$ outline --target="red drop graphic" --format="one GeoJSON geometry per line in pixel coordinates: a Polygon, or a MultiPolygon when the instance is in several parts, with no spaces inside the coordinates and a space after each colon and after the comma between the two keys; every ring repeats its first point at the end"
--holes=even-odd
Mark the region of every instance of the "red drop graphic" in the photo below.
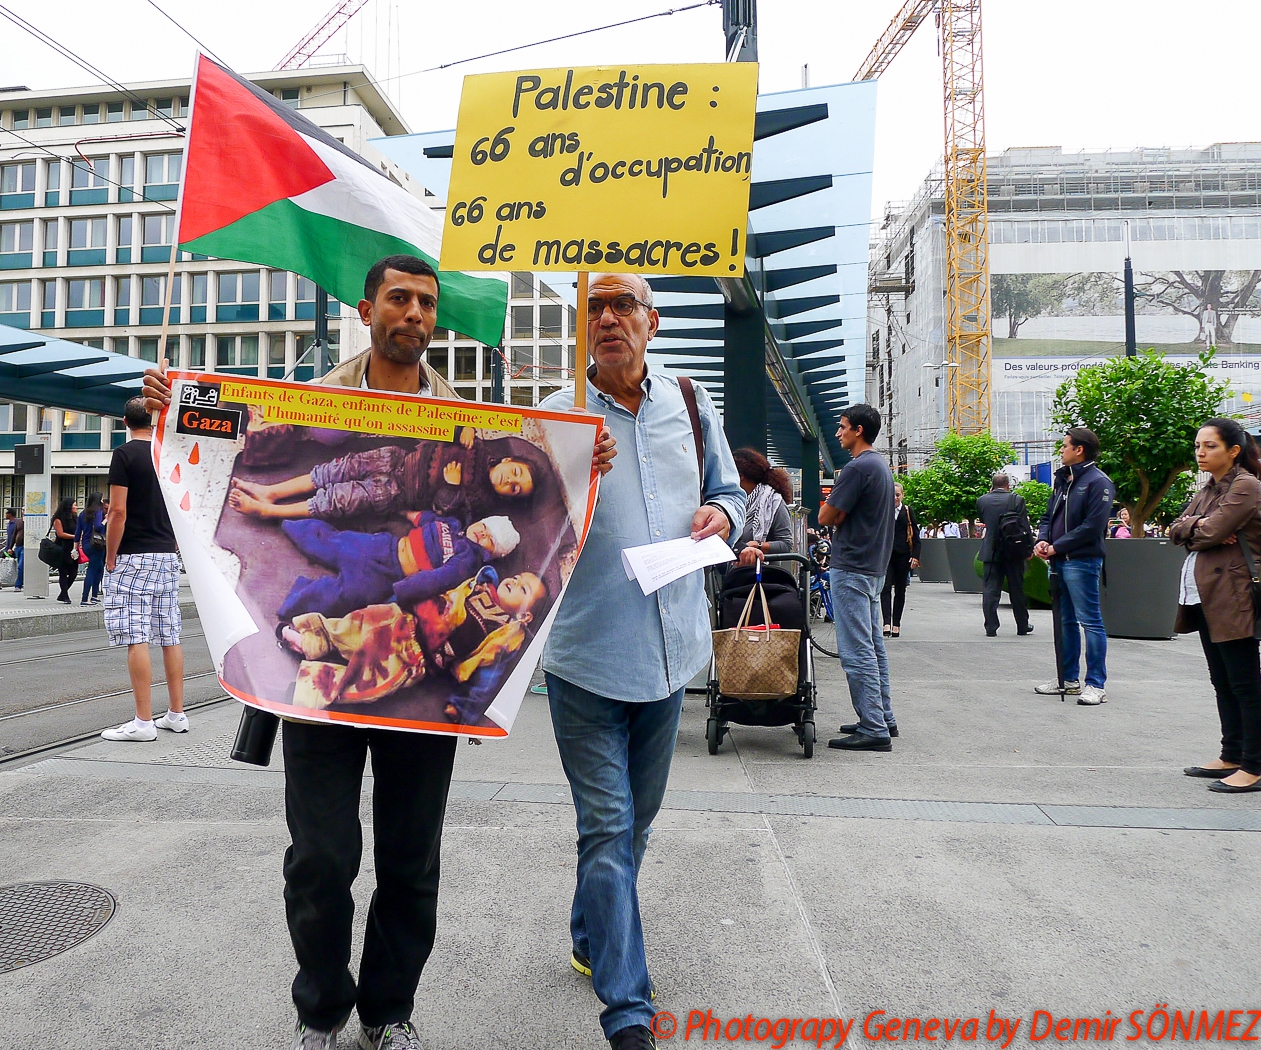
{"type": "Polygon", "coordinates": [[[180,508],[184,511],[188,512],[191,508],[191,502],[189,494],[186,491],[180,503],[180,508]]]}
{"type": "Polygon", "coordinates": [[[180,480],[181,474],[179,463],[177,463],[170,476],[170,481],[174,484],[178,484],[180,480]]]}
{"type": "Polygon", "coordinates": [[[188,457],[188,461],[191,465],[195,465],[199,463],[200,456],[199,455],[199,443],[195,443],[188,457]]]}

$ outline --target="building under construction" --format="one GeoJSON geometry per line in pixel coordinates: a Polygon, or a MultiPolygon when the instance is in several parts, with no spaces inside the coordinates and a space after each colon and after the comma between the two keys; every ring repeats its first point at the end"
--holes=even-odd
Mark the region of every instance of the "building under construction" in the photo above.
{"type": "MultiPolygon", "coordinates": [[[[1022,463],[1048,460],[1058,437],[1050,428],[1055,388],[1083,364],[1125,352],[1122,272],[1128,244],[1136,276],[1138,345],[1180,357],[1217,347],[1216,369],[1233,382],[1229,407],[1246,413],[1261,402],[1261,277],[1261,143],[1226,143],[1199,149],[1064,154],[1058,147],[1011,149],[986,159],[991,331],[989,394],[990,431],[997,437],[1015,444],[1022,463]]],[[[908,203],[888,205],[870,248],[867,397],[887,418],[879,441],[896,466],[921,466],[951,420],[948,392],[953,364],[947,353],[946,209],[942,173],[934,170],[908,203]]]]}

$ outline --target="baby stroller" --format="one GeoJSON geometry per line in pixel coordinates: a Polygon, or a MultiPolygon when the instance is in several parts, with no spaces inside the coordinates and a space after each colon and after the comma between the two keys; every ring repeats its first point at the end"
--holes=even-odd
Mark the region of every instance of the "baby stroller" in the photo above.
{"type": "MultiPolygon", "coordinates": [[[[741,700],[720,694],[716,665],[712,656],[706,692],[706,705],[709,711],[706,734],[709,754],[716,755],[731,722],[748,726],[791,726],[807,759],[812,758],[816,739],[815,721],[816,693],[813,658],[810,646],[810,623],[807,613],[809,596],[810,562],[806,557],[796,554],[768,555],[761,568],[762,583],[773,622],[782,628],[800,630],[797,689],[793,695],[773,700],[741,700]],[[782,566],[766,563],[787,563],[782,566]]],[[[736,566],[723,577],[717,596],[717,629],[730,629],[736,626],[751,590],[756,586],[757,568],[736,566]]],[[[750,625],[764,624],[760,601],[754,600],[750,625]]]]}

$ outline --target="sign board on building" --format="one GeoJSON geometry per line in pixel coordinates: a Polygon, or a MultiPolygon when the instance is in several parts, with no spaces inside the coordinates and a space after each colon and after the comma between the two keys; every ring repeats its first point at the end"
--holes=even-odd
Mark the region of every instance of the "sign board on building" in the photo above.
{"type": "Polygon", "coordinates": [[[755,63],[660,65],[517,71],[465,77],[461,99],[441,255],[442,270],[578,270],[726,276],[743,275],[758,69],[755,63]]]}

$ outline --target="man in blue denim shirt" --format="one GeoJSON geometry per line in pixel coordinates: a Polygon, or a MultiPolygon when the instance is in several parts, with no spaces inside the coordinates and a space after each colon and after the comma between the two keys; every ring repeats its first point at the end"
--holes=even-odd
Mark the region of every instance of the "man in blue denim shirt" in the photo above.
{"type": "MultiPolygon", "coordinates": [[[[706,391],[695,386],[703,443],[704,477],[700,479],[692,425],[677,378],[646,368],[645,348],[659,326],[649,285],[637,275],[607,274],[592,279],[589,290],[588,339],[595,367],[588,371],[593,394],[591,410],[603,412],[619,456],[602,482],[589,533],[548,637],[543,662],[556,740],[576,806],[579,860],[571,917],[572,967],[590,977],[602,1003],[601,1025],[614,1050],[648,1050],[656,1045],[649,1026],[654,1014],[637,894],[637,878],[652,822],[662,802],[675,745],[685,684],[708,664],[711,651],[710,626],[702,572],[695,572],[647,596],[621,567],[623,548],[684,537],[739,536],[746,502],[722,427],[706,391]]],[[[539,407],[565,411],[574,407],[572,388],[548,397],[539,407]]]]}
{"type": "Polygon", "coordinates": [[[841,726],[842,736],[828,741],[831,749],[892,751],[891,737],[899,734],[892,710],[889,670],[882,634],[879,600],[892,549],[895,514],[894,483],[890,467],[872,447],[881,427],[880,415],[871,405],[857,405],[843,410],[837,436],[852,458],[842,470],[819,516],[820,525],[837,527],[831,553],[830,579],[839,656],[845,673],[858,722],[841,726]]]}

